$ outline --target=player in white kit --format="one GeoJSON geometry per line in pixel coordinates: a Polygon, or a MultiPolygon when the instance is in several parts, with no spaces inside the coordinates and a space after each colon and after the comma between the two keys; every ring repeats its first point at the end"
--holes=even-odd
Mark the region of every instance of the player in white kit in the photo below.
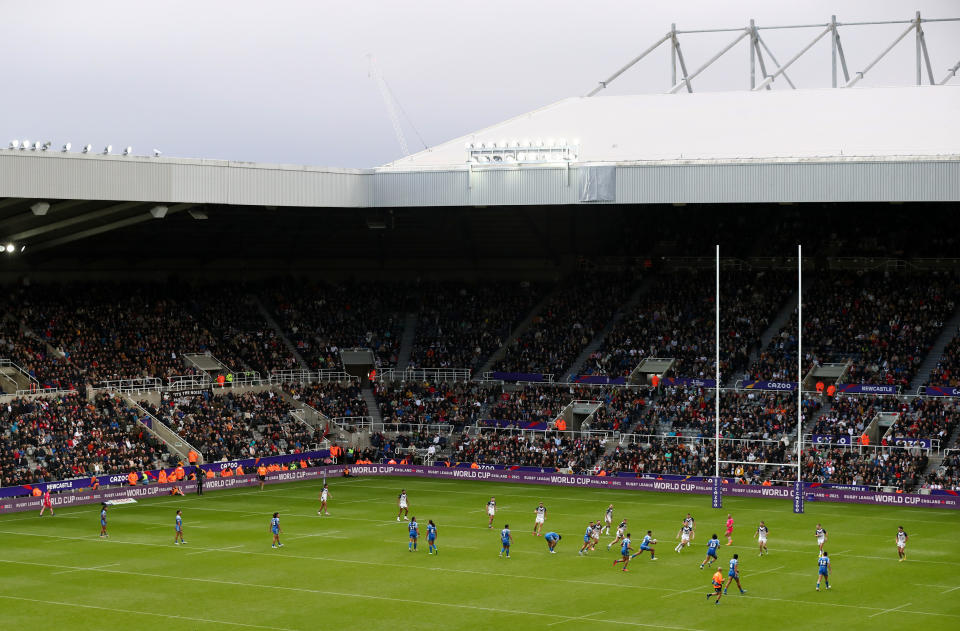
{"type": "Polygon", "coordinates": [[[827,531],[818,523],[816,528],[815,535],[817,539],[820,556],[824,555],[823,554],[823,548],[825,543],[827,539],[827,531]]]}
{"type": "Polygon", "coordinates": [[[681,540],[674,549],[678,553],[682,552],[683,547],[689,547],[693,529],[691,525],[685,521],[678,532],[677,537],[681,540]]]}
{"type": "Polygon", "coordinates": [[[398,497],[398,505],[399,509],[398,512],[397,521],[401,521],[401,514],[403,514],[404,520],[408,520],[408,513],[409,515],[407,496],[405,490],[406,489],[402,489],[400,494],[398,497]]]}
{"type": "Polygon", "coordinates": [[[768,553],[767,544],[768,529],[765,525],[764,521],[761,520],[754,536],[758,539],[759,549],[759,556],[762,556],[768,553]]]}
{"type": "Polygon", "coordinates": [[[544,506],[541,501],[535,511],[535,525],[532,534],[539,537],[542,533],[545,517],[546,508],[544,506]]]}
{"type": "Polygon", "coordinates": [[[495,497],[491,497],[486,506],[486,510],[488,517],[488,528],[492,528],[492,523],[493,523],[496,511],[496,506],[495,497]]]}
{"type": "Polygon", "coordinates": [[[902,526],[900,526],[896,535],[896,542],[899,559],[897,560],[901,562],[906,559],[905,552],[905,546],[908,539],[908,535],[902,526]]]}
{"type": "Polygon", "coordinates": [[[606,510],[604,518],[604,528],[603,530],[604,534],[610,534],[612,526],[613,519],[614,505],[610,504],[606,510]]]}
{"type": "Polygon", "coordinates": [[[606,547],[609,552],[612,546],[624,540],[627,526],[627,519],[623,519],[617,528],[616,535],[615,539],[606,547]]]}
{"type": "Polygon", "coordinates": [[[327,510],[327,503],[329,495],[328,485],[324,482],[319,498],[321,506],[319,511],[318,509],[318,515],[329,515],[329,512],[327,510]]]}

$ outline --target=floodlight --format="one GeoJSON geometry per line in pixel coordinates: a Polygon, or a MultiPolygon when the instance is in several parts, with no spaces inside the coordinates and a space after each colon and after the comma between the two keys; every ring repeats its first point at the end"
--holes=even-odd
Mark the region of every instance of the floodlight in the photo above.
{"type": "Polygon", "coordinates": [[[25,138],[20,147],[21,150],[27,150],[30,146],[30,141],[26,139],[25,138]]]}
{"type": "Polygon", "coordinates": [[[108,145],[104,148],[103,153],[104,155],[108,155],[111,153],[112,149],[112,145],[108,145]]]}
{"type": "Polygon", "coordinates": [[[40,149],[41,145],[40,141],[35,141],[32,146],[31,149],[32,151],[36,151],[40,149]]]}
{"type": "Polygon", "coordinates": [[[32,213],[36,216],[45,216],[50,207],[50,203],[44,201],[40,201],[30,206],[32,213]]]}
{"type": "Polygon", "coordinates": [[[498,148],[502,148],[504,149],[508,147],[508,141],[505,139],[501,139],[497,144],[498,148]]]}
{"type": "Polygon", "coordinates": [[[72,146],[73,145],[69,142],[68,142],[63,145],[62,150],[64,152],[69,152],[72,146]]]}
{"type": "Polygon", "coordinates": [[[6,244],[5,249],[7,253],[12,253],[15,251],[15,247],[13,243],[10,243],[6,244]]]}
{"type": "Polygon", "coordinates": [[[552,147],[556,144],[553,138],[547,138],[545,142],[546,147],[552,147]]]}
{"type": "Polygon", "coordinates": [[[87,144],[82,148],[82,153],[86,154],[92,151],[92,145],[88,144],[87,144]]]}
{"type": "Polygon", "coordinates": [[[155,157],[159,157],[162,153],[163,152],[158,149],[154,148],[153,151],[154,158],[155,157]]]}
{"type": "Polygon", "coordinates": [[[574,138],[571,145],[579,147],[580,143],[580,139],[578,138],[574,138]]]}
{"type": "Polygon", "coordinates": [[[542,138],[536,138],[534,146],[540,148],[544,147],[544,142],[542,138]]]}
{"type": "Polygon", "coordinates": [[[124,149],[123,154],[124,156],[128,156],[132,154],[132,150],[133,151],[131,146],[128,146],[124,149]]]}
{"type": "Polygon", "coordinates": [[[204,220],[208,219],[208,215],[205,211],[198,209],[192,209],[188,210],[188,214],[195,220],[204,220]]]}
{"type": "Polygon", "coordinates": [[[22,245],[24,246],[21,246],[20,251],[22,253],[24,252],[27,246],[26,245],[22,245]]]}
{"type": "Polygon", "coordinates": [[[14,149],[18,149],[19,147],[19,141],[18,139],[14,139],[10,141],[10,143],[9,148],[13,150],[14,149]]]}
{"type": "Polygon", "coordinates": [[[42,151],[47,151],[50,147],[52,145],[52,141],[47,140],[49,141],[44,142],[42,146],[42,151]]]}
{"type": "Polygon", "coordinates": [[[168,211],[168,207],[163,205],[157,205],[150,210],[150,214],[156,219],[160,219],[164,218],[168,211]]]}
{"type": "Polygon", "coordinates": [[[567,139],[565,138],[561,138],[557,141],[557,145],[561,147],[565,147],[568,146],[567,139]]]}
{"type": "Polygon", "coordinates": [[[465,149],[469,150],[473,148],[473,143],[470,142],[466,142],[465,145],[465,149]]]}
{"type": "Polygon", "coordinates": [[[531,146],[531,142],[529,138],[524,138],[521,142],[521,147],[528,148],[531,146]]]}

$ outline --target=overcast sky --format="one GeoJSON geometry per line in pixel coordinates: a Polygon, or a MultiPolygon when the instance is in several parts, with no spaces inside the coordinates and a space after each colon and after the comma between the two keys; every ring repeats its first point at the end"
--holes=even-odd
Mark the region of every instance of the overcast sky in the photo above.
{"type": "MultiPolygon", "coordinates": [[[[345,0],[166,0],[159,2],[124,0],[70,0],[21,2],[1,0],[0,15],[5,34],[0,43],[5,92],[0,108],[4,147],[13,138],[102,147],[133,145],[136,154],[147,154],[156,146],[166,155],[344,167],[370,167],[396,159],[401,152],[376,83],[369,78],[367,54],[374,55],[399,104],[429,146],[563,98],[582,95],[665,33],[674,21],[680,29],[738,27],[754,17],[759,25],[825,23],[834,12],[840,21],[911,19],[917,9],[927,18],[960,17],[959,0],[675,0],[671,2],[611,0],[345,0]]],[[[669,48],[662,47],[615,82],[606,94],[662,93],[670,87],[669,48]]],[[[906,27],[901,24],[840,30],[851,72],[862,69],[906,27]]],[[[745,90],[749,81],[748,49],[744,40],[693,84],[697,90],[745,90]]],[[[935,78],[938,83],[960,58],[960,23],[925,24],[935,78]]],[[[915,79],[912,33],[860,83],[864,85],[910,85],[915,79]]],[[[821,88],[830,86],[830,46],[826,37],[789,71],[798,87],[821,88]]],[[[680,37],[689,69],[698,67],[737,34],[727,33],[680,37]]],[[[817,35],[815,28],[761,33],[782,63],[817,35]]],[[[413,128],[402,122],[411,150],[422,147],[413,128]]],[[[774,89],[790,89],[779,79],[774,89]]]]}

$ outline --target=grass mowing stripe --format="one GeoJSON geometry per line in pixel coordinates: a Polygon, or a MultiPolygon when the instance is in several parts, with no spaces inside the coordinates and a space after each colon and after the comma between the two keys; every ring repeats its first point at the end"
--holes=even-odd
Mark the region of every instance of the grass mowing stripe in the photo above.
{"type": "MultiPolygon", "coordinates": [[[[69,568],[73,570],[101,572],[145,577],[226,585],[242,587],[299,592],[322,595],[362,599],[382,600],[428,606],[457,608],[507,614],[559,618],[563,621],[572,620],[585,620],[586,616],[569,616],[561,614],[505,609],[485,606],[401,598],[379,595],[364,594],[312,589],[303,587],[264,584],[187,576],[170,575],[122,570],[113,570],[93,568],[83,568],[43,563],[0,560],[5,562],[36,566],[69,568]]],[[[679,631],[703,631],[686,627],[613,620],[596,620],[594,621],[636,626],[649,627],[679,631]]],[[[128,611],[124,613],[140,613],[201,621],[274,629],[276,627],[265,627],[220,621],[206,620],[170,615],[128,611]]],[[[7,596],[0,597],[20,600],[30,600],[7,596]]],[[[50,603],[70,605],[74,603],[50,603]]],[[[99,609],[109,608],[90,606],[99,609]]],[[[123,610],[108,609],[114,612],[123,610]]]]}
{"type": "Polygon", "coordinates": [[[147,616],[154,616],[186,621],[210,623],[249,628],[267,629],[273,631],[291,631],[286,628],[257,625],[253,624],[210,619],[154,612],[149,612],[99,606],[79,603],[73,603],[4,595],[0,595],[0,598],[42,604],[75,607],[119,613],[147,616]]]}

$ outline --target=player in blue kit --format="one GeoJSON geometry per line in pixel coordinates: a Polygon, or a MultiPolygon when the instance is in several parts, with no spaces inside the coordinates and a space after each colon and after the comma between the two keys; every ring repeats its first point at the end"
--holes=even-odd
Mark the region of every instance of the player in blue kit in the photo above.
{"type": "Polygon", "coordinates": [[[621,560],[614,560],[613,565],[615,569],[617,563],[621,562],[624,564],[623,571],[628,571],[627,566],[632,557],[630,553],[632,549],[631,542],[630,533],[626,533],[625,537],[622,539],[621,548],[621,560]]]}
{"type": "Polygon", "coordinates": [[[555,549],[557,542],[561,539],[560,535],[554,532],[548,532],[545,536],[545,541],[547,542],[550,553],[555,553],[555,549]]]}
{"type": "Polygon", "coordinates": [[[506,558],[510,558],[510,546],[512,542],[512,536],[508,524],[505,525],[500,534],[502,547],[499,556],[500,557],[506,556],[506,558]]]}
{"type": "Polygon", "coordinates": [[[825,582],[826,588],[830,590],[829,573],[831,569],[830,560],[826,551],[821,551],[821,555],[818,559],[818,576],[816,588],[816,591],[820,591],[820,587],[821,579],[825,582]]]}
{"type": "Polygon", "coordinates": [[[270,528],[273,535],[273,542],[271,547],[274,548],[283,547],[283,543],[280,543],[279,537],[282,531],[280,527],[279,517],[279,513],[275,512],[272,517],[271,522],[270,528]]]}
{"type": "Polygon", "coordinates": [[[743,589],[740,583],[739,570],[739,561],[738,554],[734,554],[732,559],[730,560],[729,565],[728,578],[723,590],[723,594],[727,594],[727,589],[731,583],[735,581],[741,594],[746,593],[746,590],[743,589]]]}
{"type": "Polygon", "coordinates": [[[175,545],[184,544],[186,543],[183,537],[182,512],[179,508],[176,512],[175,523],[175,545]]]}
{"type": "Polygon", "coordinates": [[[432,520],[428,520],[427,530],[428,550],[428,554],[439,553],[436,545],[437,532],[437,528],[432,520]]]}
{"type": "Polygon", "coordinates": [[[108,537],[107,528],[107,504],[102,502],[102,507],[100,515],[100,520],[101,530],[100,537],[108,537]]]}
{"type": "Polygon", "coordinates": [[[651,561],[656,560],[655,554],[655,550],[653,546],[657,543],[657,540],[652,537],[652,531],[648,530],[641,543],[638,551],[631,556],[631,558],[641,555],[644,551],[649,551],[651,555],[651,561]]]}
{"type": "Polygon", "coordinates": [[[595,524],[591,521],[588,525],[585,531],[583,539],[583,546],[579,549],[578,554],[582,556],[588,548],[592,542],[595,524]]]}
{"type": "Polygon", "coordinates": [[[700,564],[700,569],[703,569],[705,565],[712,565],[713,562],[718,560],[717,551],[720,544],[717,534],[714,533],[708,544],[708,549],[704,561],[700,564]]]}
{"type": "Polygon", "coordinates": [[[419,534],[419,528],[415,516],[411,518],[411,519],[408,525],[409,536],[408,551],[417,551],[417,546],[419,534]]]}

